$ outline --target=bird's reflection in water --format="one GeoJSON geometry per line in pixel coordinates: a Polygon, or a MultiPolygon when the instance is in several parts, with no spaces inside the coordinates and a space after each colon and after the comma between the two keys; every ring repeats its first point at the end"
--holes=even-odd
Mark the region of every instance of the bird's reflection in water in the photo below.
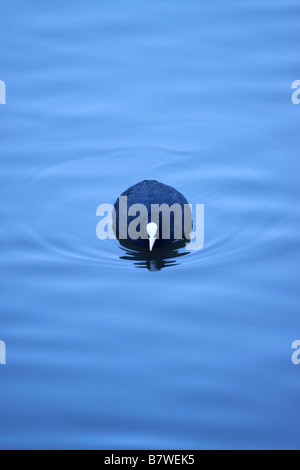
{"type": "Polygon", "coordinates": [[[124,256],[120,256],[120,259],[134,262],[134,266],[141,269],[144,268],[150,271],[159,271],[165,268],[179,265],[178,259],[191,253],[184,249],[186,245],[186,242],[182,240],[174,242],[166,247],[161,247],[150,252],[148,248],[137,245],[123,240],[119,240],[122,250],[126,253],[124,256]]]}

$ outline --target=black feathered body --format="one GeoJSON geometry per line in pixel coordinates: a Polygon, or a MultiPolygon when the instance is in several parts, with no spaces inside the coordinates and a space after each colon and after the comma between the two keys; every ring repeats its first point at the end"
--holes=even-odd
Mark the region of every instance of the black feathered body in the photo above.
{"type": "MultiPolygon", "coordinates": [[[[174,229],[174,213],[170,211],[170,235],[166,240],[162,233],[163,224],[162,213],[159,214],[159,233],[155,245],[156,248],[170,244],[171,242],[180,238],[184,238],[184,207],[188,205],[188,202],[182,194],[174,188],[154,180],[145,180],[127,189],[127,190],[120,195],[127,198],[127,207],[119,204],[120,199],[118,198],[114,206],[115,210],[115,218],[114,222],[115,232],[118,238],[124,238],[124,234],[120,234],[120,217],[126,217],[127,223],[127,227],[137,217],[133,215],[128,216],[128,208],[136,204],[142,204],[147,208],[148,214],[147,219],[141,221],[140,227],[141,237],[133,240],[127,234],[127,240],[143,246],[148,246],[149,244],[146,233],[146,225],[151,222],[158,222],[151,218],[152,210],[152,205],[158,205],[167,204],[170,208],[175,204],[180,205],[182,212],[182,232],[181,237],[174,237],[179,234],[174,229]]],[[[190,227],[189,234],[192,229],[191,212],[190,215],[190,227]]],[[[190,211],[187,206],[186,211],[190,211]]]]}

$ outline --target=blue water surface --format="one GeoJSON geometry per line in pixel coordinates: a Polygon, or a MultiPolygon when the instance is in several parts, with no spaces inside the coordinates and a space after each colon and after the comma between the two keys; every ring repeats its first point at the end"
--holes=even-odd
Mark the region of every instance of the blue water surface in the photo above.
{"type": "Polygon", "coordinates": [[[1,211],[0,242],[0,339],[6,342],[8,364],[0,366],[0,449],[300,449],[300,366],[292,365],[292,341],[300,339],[299,318],[299,195],[299,120],[300,106],[293,105],[291,83],[300,78],[299,26],[300,10],[299,0],[150,0],[72,1],[2,0],[0,22],[1,55],[0,76],[7,86],[7,105],[0,105],[1,211]],[[174,250],[168,256],[157,253],[151,263],[138,253],[120,246],[117,240],[100,241],[96,236],[96,208],[101,203],[113,203],[122,190],[144,179],[156,179],[176,187],[193,204],[205,204],[205,246],[201,251],[174,250]]]}

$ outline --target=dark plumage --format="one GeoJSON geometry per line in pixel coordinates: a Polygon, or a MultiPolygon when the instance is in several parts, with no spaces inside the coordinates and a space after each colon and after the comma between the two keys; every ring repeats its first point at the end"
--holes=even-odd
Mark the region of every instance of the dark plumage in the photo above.
{"type": "MultiPolygon", "coordinates": [[[[176,240],[187,238],[187,236],[192,230],[192,221],[191,212],[188,206],[188,202],[184,196],[174,188],[154,180],[145,180],[127,189],[127,190],[120,195],[127,198],[127,207],[119,203],[120,199],[118,198],[114,206],[115,210],[114,228],[117,238],[129,241],[142,246],[149,247],[149,240],[152,236],[152,232],[149,237],[149,228],[155,235],[155,240],[150,245],[151,252],[153,244],[155,249],[167,245],[176,240]],[[164,220],[161,213],[157,211],[155,216],[151,218],[151,205],[160,205],[166,204],[170,207],[176,204],[182,209],[177,214],[182,214],[174,218],[174,213],[170,211],[170,232],[167,238],[163,228],[164,220]],[[137,225],[137,230],[140,234],[139,238],[133,240],[130,236],[130,233],[125,235],[123,232],[127,222],[127,230],[130,225],[138,216],[140,221],[137,225]],[[135,204],[142,204],[147,208],[148,214],[146,218],[139,212],[132,215],[128,215],[128,209],[135,204]],[[186,205],[186,217],[187,223],[184,227],[184,207],[186,205]],[[122,222],[120,223],[120,218],[124,221],[122,230],[122,222]],[[157,226],[160,228],[156,231],[157,226]],[[179,232],[177,227],[180,226],[179,232]],[[180,231],[180,236],[177,235],[180,231]]],[[[166,219],[165,213],[164,218],[166,219]]]]}

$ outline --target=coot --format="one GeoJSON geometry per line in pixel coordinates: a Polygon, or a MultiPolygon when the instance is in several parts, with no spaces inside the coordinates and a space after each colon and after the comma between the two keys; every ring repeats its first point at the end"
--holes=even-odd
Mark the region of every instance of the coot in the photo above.
{"type": "Polygon", "coordinates": [[[148,247],[151,252],[154,248],[158,248],[169,244],[176,240],[185,239],[189,239],[189,235],[192,230],[192,215],[190,207],[186,198],[178,191],[174,188],[154,180],[145,180],[129,188],[119,196],[114,206],[113,226],[116,235],[119,240],[132,242],[141,246],[148,247]]]}

